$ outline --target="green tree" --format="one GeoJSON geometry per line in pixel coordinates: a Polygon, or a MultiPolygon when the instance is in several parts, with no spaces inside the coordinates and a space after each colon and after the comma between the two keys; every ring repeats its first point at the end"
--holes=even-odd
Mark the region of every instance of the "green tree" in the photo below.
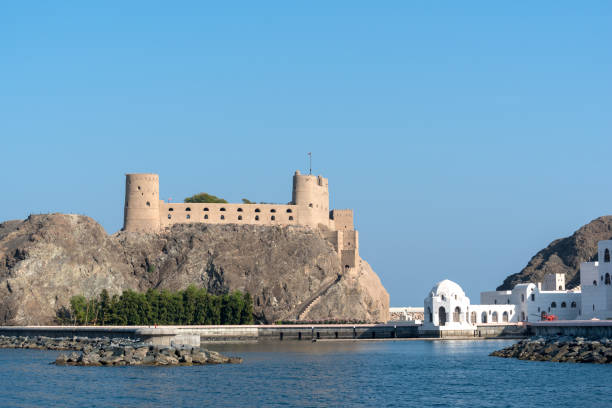
{"type": "Polygon", "coordinates": [[[226,200],[207,193],[203,192],[184,199],[185,204],[186,203],[227,203],[227,201],[226,200]]]}
{"type": "Polygon", "coordinates": [[[149,289],[145,294],[126,289],[121,295],[114,295],[110,297],[107,291],[103,290],[97,298],[88,299],[81,295],[72,297],[70,301],[70,311],[66,310],[58,311],[58,318],[64,321],[69,321],[75,324],[132,325],[173,324],[193,325],[198,324],[248,324],[253,322],[252,310],[253,306],[250,294],[237,291],[228,294],[218,295],[208,294],[205,288],[197,288],[192,285],[183,291],[171,292],[166,290],[160,291],[149,289]]]}
{"type": "Polygon", "coordinates": [[[256,202],[253,202],[246,198],[242,198],[242,202],[245,204],[256,204],[256,202]]]}

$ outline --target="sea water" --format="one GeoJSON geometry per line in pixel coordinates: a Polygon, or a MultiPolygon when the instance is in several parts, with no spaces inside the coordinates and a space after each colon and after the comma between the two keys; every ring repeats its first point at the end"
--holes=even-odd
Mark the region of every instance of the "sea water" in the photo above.
{"type": "Polygon", "coordinates": [[[612,366],[601,365],[520,361],[487,356],[492,351],[510,345],[511,341],[345,341],[301,342],[293,341],[247,344],[213,344],[208,348],[244,358],[244,364],[182,367],[75,367],[50,365],[59,352],[53,351],[0,349],[0,407],[31,407],[48,406],[77,407],[120,406],[141,407],[264,406],[337,407],[341,406],[410,407],[599,407],[612,406],[612,366]]]}

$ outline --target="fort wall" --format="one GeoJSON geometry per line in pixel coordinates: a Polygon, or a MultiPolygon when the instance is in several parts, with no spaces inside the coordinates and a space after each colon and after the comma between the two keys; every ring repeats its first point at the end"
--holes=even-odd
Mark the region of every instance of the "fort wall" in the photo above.
{"type": "Polygon", "coordinates": [[[269,225],[301,225],[299,221],[300,217],[298,208],[294,205],[260,204],[236,204],[214,203],[166,203],[162,201],[159,206],[159,223],[162,228],[179,223],[236,224],[269,225]]]}

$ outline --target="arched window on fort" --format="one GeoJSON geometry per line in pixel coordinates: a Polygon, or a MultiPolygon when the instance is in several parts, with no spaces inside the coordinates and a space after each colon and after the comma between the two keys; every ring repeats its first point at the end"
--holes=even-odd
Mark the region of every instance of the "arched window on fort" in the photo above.
{"type": "Polygon", "coordinates": [[[271,209],[270,212],[272,213],[276,213],[276,209],[271,209]]]}
{"type": "Polygon", "coordinates": [[[222,214],[220,217],[221,220],[224,220],[225,218],[224,214],[223,216],[222,214]]]}
{"type": "Polygon", "coordinates": [[[262,211],[258,208],[256,208],[255,211],[257,213],[261,212],[262,211]]]}
{"type": "Polygon", "coordinates": [[[566,308],[566,302],[562,302],[561,304],[561,308],[566,308]]]}
{"type": "Polygon", "coordinates": [[[209,208],[206,207],[202,210],[205,211],[209,211],[209,208]]]}
{"type": "Polygon", "coordinates": [[[242,208],[238,208],[237,211],[238,212],[243,212],[243,209],[242,208]]]}
{"type": "Polygon", "coordinates": [[[551,304],[551,308],[556,308],[557,306],[556,302],[552,302],[551,304]]]}
{"type": "Polygon", "coordinates": [[[208,219],[209,218],[208,214],[205,214],[204,217],[204,219],[208,219]]]}
{"type": "Polygon", "coordinates": [[[610,275],[611,274],[607,273],[605,275],[605,282],[603,282],[607,285],[610,285],[611,283],[610,279],[610,275]]]}
{"type": "Polygon", "coordinates": [[[239,215],[238,218],[238,220],[242,220],[242,215],[239,215]]]}
{"type": "Polygon", "coordinates": [[[257,214],[255,217],[256,222],[257,221],[259,220],[259,216],[257,214]]]}
{"type": "Polygon", "coordinates": [[[311,202],[309,205],[310,208],[313,208],[313,204],[311,202]]]}
{"type": "Polygon", "coordinates": [[[609,263],[610,261],[610,250],[607,248],[606,247],[604,254],[604,262],[609,263]]]}
{"type": "Polygon", "coordinates": [[[184,210],[187,211],[191,211],[191,209],[192,208],[188,207],[184,210]]]}
{"type": "Polygon", "coordinates": [[[271,216],[271,220],[274,221],[275,220],[275,216],[271,216]]]}
{"type": "Polygon", "coordinates": [[[287,209],[286,212],[288,213],[292,213],[292,209],[287,209]]]}
{"type": "Polygon", "coordinates": [[[494,323],[497,323],[498,321],[498,315],[496,311],[492,313],[492,317],[491,321],[494,323]]]}
{"type": "Polygon", "coordinates": [[[146,203],[147,208],[148,207],[150,207],[150,203],[148,200],[146,203]]]}
{"type": "Polygon", "coordinates": [[[219,209],[221,210],[219,211],[225,211],[227,210],[223,207],[219,209]]]}
{"type": "Polygon", "coordinates": [[[168,214],[168,219],[171,219],[172,218],[171,214],[168,214]]]}
{"type": "Polygon", "coordinates": [[[503,312],[502,317],[502,321],[504,322],[508,322],[509,317],[508,312],[504,311],[506,312],[503,312]]]}
{"type": "Polygon", "coordinates": [[[174,211],[173,208],[169,208],[168,211],[174,211]]]}
{"type": "Polygon", "coordinates": [[[289,221],[293,221],[294,217],[293,219],[293,216],[289,216],[289,221]]]}
{"type": "Polygon", "coordinates": [[[577,306],[575,301],[572,301],[571,304],[571,308],[576,308],[576,306],[577,306]]]}
{"type": "Polygon", "coordinates": [[[187,214],[186,217],[186,219],[190,219],[190,214],[187,214]]]}

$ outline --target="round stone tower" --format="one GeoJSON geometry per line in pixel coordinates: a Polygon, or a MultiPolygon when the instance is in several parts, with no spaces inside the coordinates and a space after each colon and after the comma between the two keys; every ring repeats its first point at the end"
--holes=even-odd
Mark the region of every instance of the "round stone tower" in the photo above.
{"type": "Polygon", "coordinates": [[[159,206],[159,178],[157,174],[144,174],[126,174],[126,180],[124,218],[124,225],[123,230],[128,231],[155,232],[160,229],[159,206]]]}
{"type": "Polygon", "coordinates": [[[303,175],[296,171],[293,178],[292,204],[299,206],[300,223],[314,227],[318,226],[318,224],[329,225],[329,199],[328,180],[321,176],[303,175]]]}

